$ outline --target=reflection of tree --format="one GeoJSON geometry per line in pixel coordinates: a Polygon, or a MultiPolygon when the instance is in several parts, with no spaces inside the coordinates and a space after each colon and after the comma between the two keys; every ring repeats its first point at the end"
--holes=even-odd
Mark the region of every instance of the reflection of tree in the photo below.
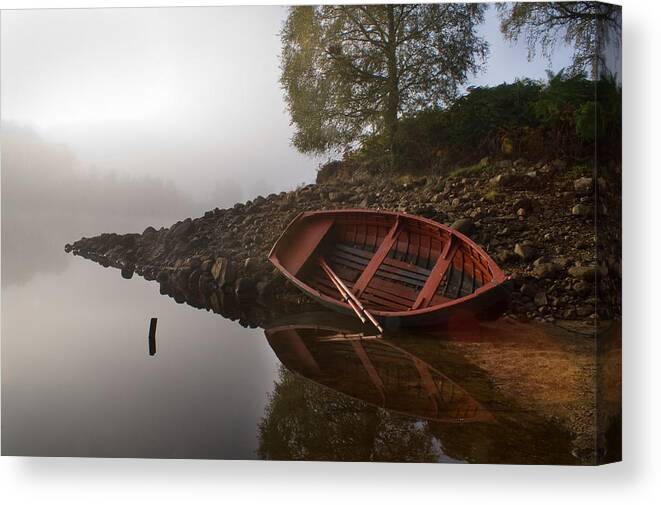
{"type": "Polygon", "coordinates": [[[441,454],[427,428],[427,423],[407,418],[368,405],[301,378],[282,367],[259,427],[259,443],[258,456],[264,459],[295,460],[387,461],[432,462],[438,460],[441,454]]]}

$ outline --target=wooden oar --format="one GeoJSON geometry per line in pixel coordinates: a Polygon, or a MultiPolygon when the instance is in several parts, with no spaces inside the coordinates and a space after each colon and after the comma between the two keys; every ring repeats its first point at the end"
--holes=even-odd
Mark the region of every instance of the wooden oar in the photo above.
{"type": "MultiPolygon", "coordinates": [[[[329,277],[331,278],[343,297],[347,297],[353,301],[358,308],[371,322],[379,331],[381,333],[383,333],[383,329],[373,315],[368,311],[334,271],[330,267],[322,257],[319,261],[322,268],[329,277]]],[[[355,312],[355,308],[351,305],[355,312]]]]}
{"type": "Polygon", "coordinates": [[[352,309],[363,324],[366,323],[366,319],[362,314],[359,309],[353,301],[342,288],[333,275],[326,270],[326,266],[320,262],[320,265],[333,284],[340,294],[342,298],[352,309]]]}
{"type": "Polygon", "coordinates": [[[322,264],[322,268],[340,294],[343,299],[352,309],[363,324],[366,323],[366,320],[354,302],[346,293],[331,274],[330,274],[322,264]]]}

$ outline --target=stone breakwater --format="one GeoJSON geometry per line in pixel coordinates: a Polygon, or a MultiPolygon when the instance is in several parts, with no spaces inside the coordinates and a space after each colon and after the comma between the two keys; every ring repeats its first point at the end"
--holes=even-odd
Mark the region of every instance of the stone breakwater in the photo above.
{"type": "Polygon", "coordinates": [[[124,234],[106,233],[67,244],[65,250],[92,260],[102,265],[120,269],[122,277],[129,278],[134,274],[159,282],[162,293],[171,295],[177,300],[253,324],[261,324],[269,318],[263,311],[275,304],[280,312],[301,309],[300,304],[314,304],[303,296],[276,271],[266,258],[270,248],[289,222],[301,211],[340,208],[367,208],[395,210],[424,216],[458,229],[478,243],[515,281],[510,315],[516,318],[546,321],[612,319],[620,314],[619,286],[621,274],[619,240],[619,170],[612,179],[585,177],[570,169],[561,161],[531,165],[521,162],[483,160],[482,165],[447,176],[408,176],[391,178],[359,175],[347,180],[332,180],[254,199],[225,209],[214,209],[197,218],[187,218],[161,230],[149,227],[141,233],[124,234]],[[595,228],[597,220],[610,231],[608,244],[600,244],[595,228]]]}

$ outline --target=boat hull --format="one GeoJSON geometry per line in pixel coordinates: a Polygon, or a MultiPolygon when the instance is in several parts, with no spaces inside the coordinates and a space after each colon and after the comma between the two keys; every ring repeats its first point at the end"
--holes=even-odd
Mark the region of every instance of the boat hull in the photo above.
{"type": "Polygon", "coordinates": [[[288,279],[306,294],[326,307],[344,314],[360,314],[359,308],[365,308],[384,328],[449,326],[467,319],[492,319],[508,308],[511,292],[511,282],[487,254],[466,236],[441,224],[428,219],[395,212],[352,209],[344,210],[304,212],[293,220],[272,248],[268,258],[288,279]]]}

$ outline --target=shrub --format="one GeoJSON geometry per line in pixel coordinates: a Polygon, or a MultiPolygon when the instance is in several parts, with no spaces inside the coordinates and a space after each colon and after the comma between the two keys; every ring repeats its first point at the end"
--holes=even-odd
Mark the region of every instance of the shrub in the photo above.
{"type": "MultiPolygon", "coordinates": [[[[450,167],[472,165],[485,156],[523,158],[533,161],[544,159],[566,158],[576,162],[584,162],[594,155],[594,141],[598,142],[603,155],[608,156],[621,148],[621,89],[613,78],[603,78],[598,81],[589,80],[583,75],[567,77],[561,72],[550,76],[546,83],[527,79],[491,87],[473,87],[449,107],[444,109],[435,107],[401,118],[398,127],[396,145],[397,170],[404,173],[425,172],[447,173],[450,167]]],[[[369,137],[349,158],[372,170],[381,170],[387,163],[386,140],[380,135],[376,134],[369,137]]]]}

